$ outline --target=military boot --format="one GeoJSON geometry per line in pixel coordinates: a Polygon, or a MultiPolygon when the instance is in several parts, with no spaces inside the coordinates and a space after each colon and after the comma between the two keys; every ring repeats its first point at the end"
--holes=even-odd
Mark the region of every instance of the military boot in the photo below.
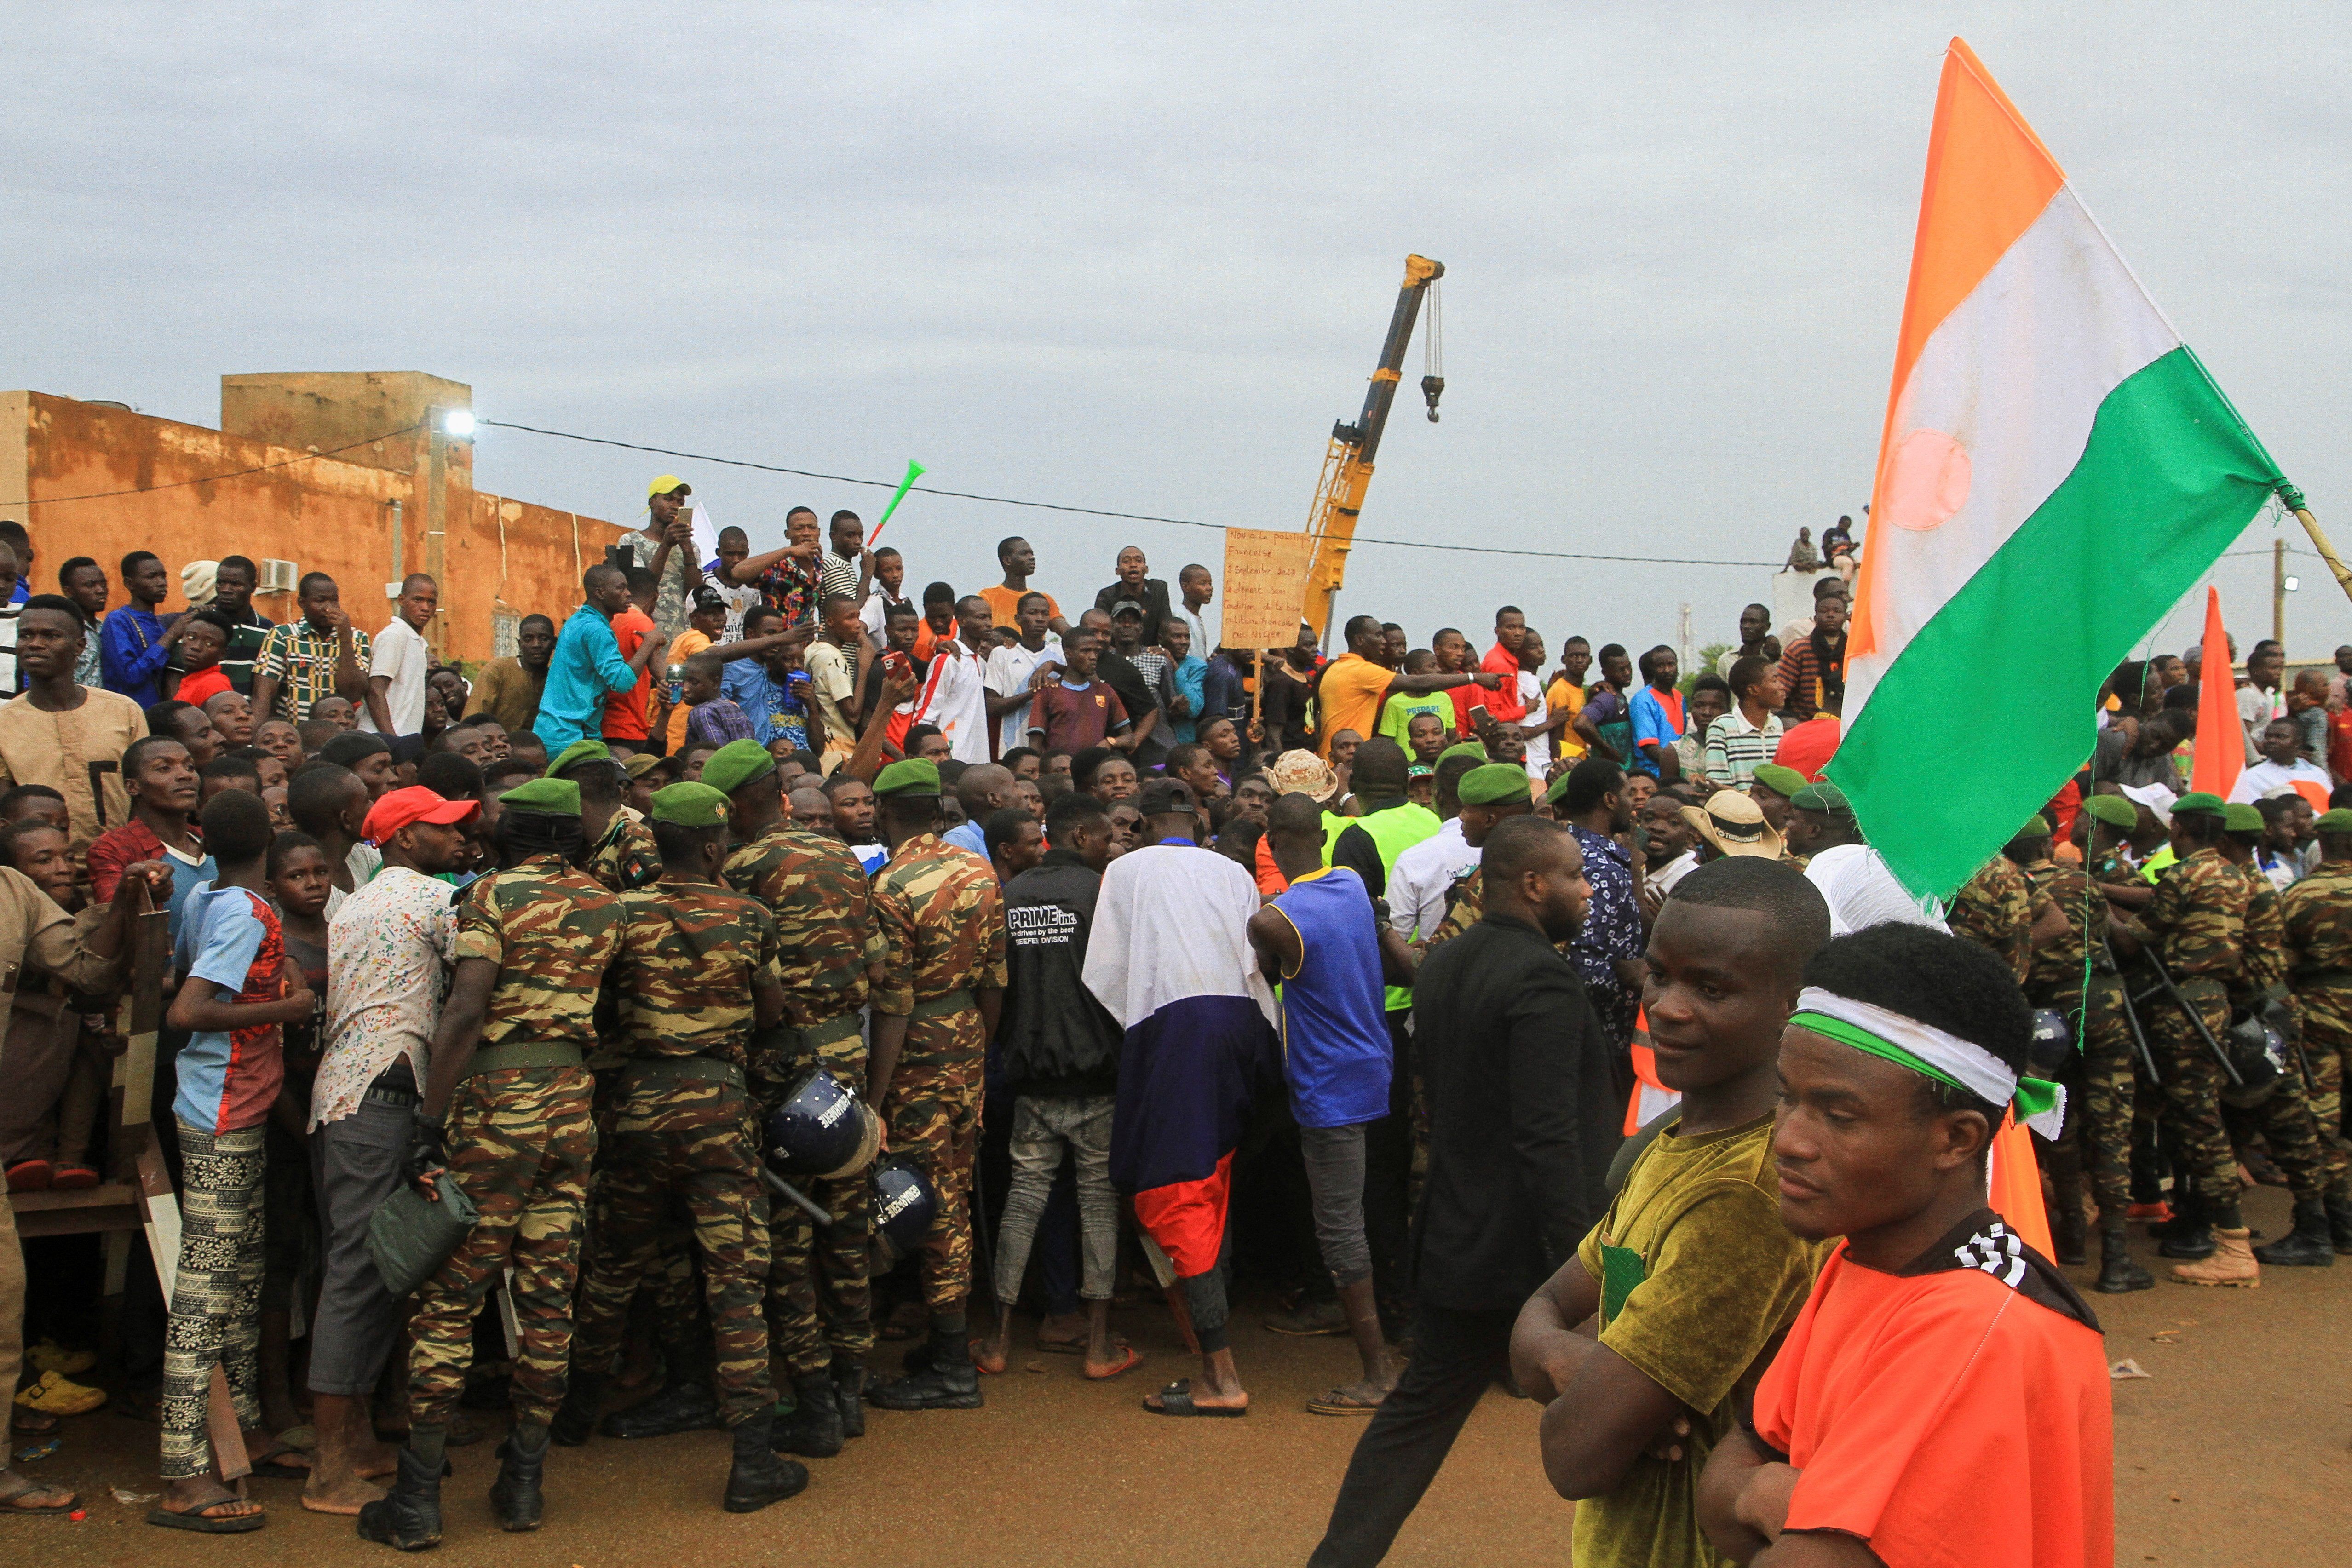
{"type": "Polygon", "coordinates": [[[558,1446],[575,1447],[586,1444],[594,1432],[606,1381],[604,1375],[574,1370],[568,1379],[566,1397],[550,1425],[551,1440],[558,1446]]]}
{"type": "Polygon", "coordinates": [[[598,1429],[606,1437],[627,1439],[645,1438],[715,1428],[721,1425],[719,1405],[707,1378],[698,1375],[674,1379],[650,1400],[606,1416],[598,1429]]]}
{"type": "Polygon", "coordinates": [[[2078,1197],[2063,1193],[2049,1216],[2057,1261],[2067,1266],[2080,1266],[2086,1261],[2086,1218],[2078,1197]]]}
{"type": "Polygon", "coordinates": [[[501,1529],[509,1532],[535,1531],[541,1523],[543,1468],[550,1443],[548,1427],[517,1424],[497,1451],[502,1466],[489,1491],[489,1500],[501,1529]]]}
{"type": "MultiPolygon", "coordinates": [[[[960,1324],[950,1331],[935,1326],[920,1363],[920,1369],[870,1392],[868,1401],[877,1407],[900,1410],[971,1409],[983,1406],[977,1369],[971,1359],[965,1329],[960,1324]]],[[[919,1364],[911,1353],[907,1360],[910,1369],[919,1364]]]]}
{"type": "Polygon", "coordinates": [[[2100,1232],[2102,1258],[2099,1275],[2093,1288],[2100,1293],[2122,1293],[2152,1288],[2155,1279],[2129,1257],[2127,1230],[2123,1218],[2103,1218],[2100,1232]]]}
{"type": "Polygon", "coordinates": [[[729,1512],[748,1513],[798,1494],[807,1486],[811,1472],[797,1461],[782,1458],[772,1451],[774,1440],[772,1410],[762,1410],[736,1426],[731,1432],[732,1458],[722,1505],[729,1512]]]}
{"type": "Polygon", "coordinates": [[[441,1482],[445,1469],[442,1431],[412,1431],[409,1443],[398,1451],[396,1482],[387,1497],[363,1505],[355,1522],[359,1538],[411,1552],[430,1548],[438,1544],[442,1527],[440,1502],[441,1482]],[[426,1439],[420,1451],[417,1438],[426,1439]]]}
{"type": "Polygon", "coordinates": [[[845,1439],[861,1438],[866,1433],[865,1405],[865,1369],[861,1362],[837,1357],[831,1367],[836,1407],[845,1439]]]}
{"type": "Polygon", "coordinates": [[[794,1376],[796,1406],[792,1415],[773,1423],[772,1447],[777,1450],[813,1458],[833,1458],[841,1452],[845,1437],[832,1377],[826,1370],[794,1376]]]}
{"type": "Polygon", "coordinates": [[[2203,1260],[2178,1265],[2172,1270],[2172,1277],[2177,1282],[2211,1286],[2259,1287],[2261,1270],[2251,1247],[2248,1229],[2242,1226],[2232,1228],[2216,1228],[2210,1232],[2215,1246],[2212,1255],[2203,1260]]]}
{"type": "Polygon", "coordinates": [[[2194,1260],[2210,1257],[2215,1249],[2212,1228],[2208,1220],[2209,1206],[2202,1194],[2192,1191],[2186,1194],[2175,1193],[2174,1205],[2176,1218],[2168,1224],[2150,1226],[2150,1234],[2159,1239],[2159,1254],[2165,1258],[2194,1260]]]}
{"type": "Polygon", "coordinates": [[[2340,1256],[2352,1256],[2352,1198],[2331,1196],[2325,1200],[2325,1208],[2334,1250],[2340,1256]]]}
{"type": "Polygon", "coordinates": [[[2329,1267],[2336,1260],[2328,1214],[2322,1200],[2307,1200],[2294,1205],[2294,1226],[2288,1234],[2267,1245],[2252,1249],[2254,1257],[2262,1265],[2329,1267]]]}

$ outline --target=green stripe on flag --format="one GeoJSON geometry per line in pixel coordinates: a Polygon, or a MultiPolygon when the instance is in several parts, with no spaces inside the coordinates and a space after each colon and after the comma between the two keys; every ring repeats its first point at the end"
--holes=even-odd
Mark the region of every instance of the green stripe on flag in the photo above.
{"type": "Polygon", "coordinates": [[[2095,737],[2095,696],[2101,683],[2244,528],[2282,478],[2276,466],[2189,349],[2182,345],[2135,372],[2101,402],[2083,457],[2058,487],[1913,639],[1875,686],[1825,771],[1849,796],[1868,839],[1914,894],[1948,897],[2043,806],[2088,757],[2095,737]]]}

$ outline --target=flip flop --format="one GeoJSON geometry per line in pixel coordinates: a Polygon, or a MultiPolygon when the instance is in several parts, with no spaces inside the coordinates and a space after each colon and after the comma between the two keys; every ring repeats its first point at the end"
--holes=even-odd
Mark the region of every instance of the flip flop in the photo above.
{"type": "Polygon", "coordinates": [[[1247,1407],[1197,1406],[1190,1396],[1191,1379],[1174,1381],[1158,1392],[1159,1404],[1155,1406],[1146,1397],[1142,1406],[1150,1413],[1174,1417],[1219,1417],[1238,1418],[1247,1416],[1247,1407]]]}
{"type": "Polygon", "coordinates": [[[281,1443],[268,1449],[265,1453],[248,1457],[251,1475],[263,1479],[307,1480],[311,1473],[310,1456],[290,1446],[281,1443]],[[299,1455],[306,1462],[299,1466],[274,1462],[281,1456],[299,1455]]]}
{"type": "Polygon", "coordinates": [[[71,1511],[77,1505],[76,1496],[70,1490],[26,1478],[14,1490],[0,1493],[0,1514],[11,1513],[31,1515],[62,1514],[71,1511]],[[30,1494],[46,1493],[65,1497],[63,1503],[47,1506],[33,1505],[18,1501],[30,1494]]]}
{"type": "Polygon", "coordinates": [[[1139,1364],[1142,1359],[1140,1353],[1131,1345],[1121,1343],[1115,1347],[1121,1353],[1122,1358],[1119,1363],[1109,1370],[1100,1372],[1087,1370],[1083,1374],[1088,1380],[1106,1381],[1119,1376],[1139,1364]]]}
{"type": "Polygon", "coordinates": [[[261,1529],[266,1521],[266,1513],[262,1511],[220,1516],[212,1515],[211,1510],[244,1500],[239,1499],[221,1499],[184,1513],[159,1506],[148,1511],[147,1521],[152,1525],[204,1533],[242,1533],[261,1529]]]}
{"type": "Polygon", "coordinates": [[[1009,1356],[1001,1360],[993,1359],[987,1351],[987,1340],[974,1337],[968,1342],[970,1354],[976,1368],[982,1375],[993,1375],[1003,1374],[1009,1365],[1009,1356]]]}
{"type": "Polygon", "coordinates": [[[1344,1386],[1332,1388],[1308,1400],[1305,1406],[1307,1411],[1318,1415],[1349,1416],[1369,1416],[1376,1413],[1381,1406],[1378,1401],[1367,1402],[1349,1394],[1344,1386]]]}

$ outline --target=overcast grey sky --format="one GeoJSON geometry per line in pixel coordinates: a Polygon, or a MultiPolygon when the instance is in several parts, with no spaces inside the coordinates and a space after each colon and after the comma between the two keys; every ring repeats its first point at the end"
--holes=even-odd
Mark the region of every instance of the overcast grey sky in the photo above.
{"type": "MultiPolygon", "coordinates": [[[[1361,527],[1368,537],[1777,562],[1794,536],[1867,500],[1943,44],[1965,35],[2051,146],[2127,258],[2337,538],[2352,549],[2352,465],[2340,434],[2352,338],[2343,257],[2352,246],[2352,18],[2330,5],[101,5],[13,7],[6,141],[0,381],[215,424],[222,371],[417,369],[470,382],[482,416],[884,480],[917,456],[946,487],[1264,528],[1302,525],[1330,423],[1357,411],[1409,250],[1447,264],[1444,423],[1420,417],[1418,340],[1361,527]]],[[[1478,631],[1509,598],[1547,634],[1669,641],[1685,600],[1702,643],[1727,632],[1764,570],[1513,559],[1361,546],[1340,608],[1478,631]]],[[[876,511],[877,492],[631,455],[493,429],[478,450],[486,489],[623,519],[663,467],[686,473],[718,517],[776,539],[788,504],[876,511]]],[[[1159,573],[1220,555],[1216,534],[915,497],[889,529],[919,580],[994,580],[994,539],[1024,532],[1066,603],[1107,582],[1116,546],[1141,542],[1159,573]]],[[[2289,612],[2290,652],[2315,657],[2352,636],[2352,608],[2308,559],[2289,612]]],[[[2268,555],[2219,570],[2231,625],[2268,633],[2268,555]]],[[[2162,644],[2185,646],[2196,618],[2178,612],[2162,644]]]]}

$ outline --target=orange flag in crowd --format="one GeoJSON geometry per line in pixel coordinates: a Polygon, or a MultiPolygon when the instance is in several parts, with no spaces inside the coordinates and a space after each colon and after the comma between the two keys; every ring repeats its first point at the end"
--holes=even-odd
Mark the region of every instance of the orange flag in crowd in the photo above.
{"type": "Polygon", "coordinates": [[[2233,668],[2219,605],[2218,589],[2209,586],[2200,664],[2197,731],[2190,790],[2206,791],[2227,800],[2243,766],[2242,730],[2235,695],[2233,668]]]}

